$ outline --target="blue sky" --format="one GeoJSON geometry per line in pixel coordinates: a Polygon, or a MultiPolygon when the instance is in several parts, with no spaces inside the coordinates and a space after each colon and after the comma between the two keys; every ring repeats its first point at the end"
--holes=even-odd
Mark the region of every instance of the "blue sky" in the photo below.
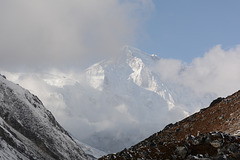
{"type": "Polygon", "coordinates": [[[200,0],[196,1],[190,0],[155,0],[153,2],[155,6],[155,10],[151,12],[149,17],[145,24],[144,32],[146,32],[146,35],[138,37],[136,47],[148,53],[153,53],[163,58],[171,58],[183,60],[183,61],[188,63],[196,57],[202,56],[210,49],[216,45],[221,44],[224,49],[228,49],[234,47],[238,44],[240,44],[240,23],[239,19],[240,13],[240,1],[236,0],[232,0],[228,1],[224,0],[200,0]]]}

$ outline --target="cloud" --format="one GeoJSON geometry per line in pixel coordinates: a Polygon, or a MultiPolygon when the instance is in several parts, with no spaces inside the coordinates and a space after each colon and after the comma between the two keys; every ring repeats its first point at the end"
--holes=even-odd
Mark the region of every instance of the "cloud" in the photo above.
{"type": "Polygon", "coordinates": [[[153,69],[161,74],[161,78],[165,79],[163,80],[176,79],[176,77],[182,69],[184,67],[182,63],[182,61],[173,59],[160,59],[156,66],[154,66],[155,68],[153,69]]]}
{"type": "Polygon", "coordinates": [[[196,92],[201,94],[208,93],[214,93],[219,96],[226,96],[235,92],[240,89],[240,70],[239,72],[240,64],[240,45],[230,49],[226,50],[222,49],[221,45],[217,45],[209,51],[202,57],[198,57],[193,60],[190,64],[186,64],[179,60],[161,59],[157,65],[155,69],[159,72],[163,79],[172,81],[191,88],[196,92]]]}
{"type": "Polygon", "coordinates": [[[135,41],[136,32],[139,28],[139,25],[142,21],[142,17],[153,9],[153,5],[151,1],[141,0],[130,1],[110,0],[102,0],[104,1],[94,0],[83,1],[75,0],[68,1],[62,0],[43,0],[39,1],[23,0],[21,2],[17,0],[7,1],[9,0],[2,0],[0,3],[0,19],[1,23],[0,28],[0,62],[1,66],[16,68],[20,66],[30,67],[39,67],[39,68],[56,66],[59,67],[75,67],[89,62],[91,63],[101,58],[117,53],[121,46],[127,44],[133,44],[135,41]]]}

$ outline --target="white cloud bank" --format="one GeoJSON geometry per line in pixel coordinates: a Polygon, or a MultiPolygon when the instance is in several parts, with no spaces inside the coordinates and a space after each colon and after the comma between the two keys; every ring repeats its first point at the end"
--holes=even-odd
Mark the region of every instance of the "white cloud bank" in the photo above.
{"type": "Polygon", "coordinates": [[[234,48],[227,50],[222,49],[221,45],[217,45],[205,54],[204,57],[200,57],[196,58],[188,65],[179,60],[165,59],[161,59],[155,69],[161,74],[163,79],[172,81],[189,87],[195,91],[199,93],[206,93],[208,92],[217,94],[219,96],[226,96],[235,92],[240,89],[240,44],[234,48]]]}
{"type": "Polygon", "coordinates": [[[122,45],[134,43],[137,29],[139,30],[144,18],[143,15],[149,12],[154,8],[153,3],[149,0],[135,0],[130,2],[123,0],[74,0],[67,1],[65,0],[40,0],[36,1],[28,0],[0,0],[0,19],[1,23],[0,28],[0,66],[14,69],[20,66],[25,67],[38,67],[43,68],[43,66],[48,67],[76,67],[88,62],[93,62],[100,58],[108,56],[117,53],[122,45]]]}

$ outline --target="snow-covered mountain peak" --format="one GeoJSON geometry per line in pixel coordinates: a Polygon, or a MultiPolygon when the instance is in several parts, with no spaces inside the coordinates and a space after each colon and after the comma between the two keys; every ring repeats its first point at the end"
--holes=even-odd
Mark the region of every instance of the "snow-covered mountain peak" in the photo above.
{"type": "Polygon", "coordinates": [[[122,53],[110,59],[102,61],[93,65],[86,70],[86,78],[90,85],[91,86],[96,89],[101,90],[103,89],[104,85],[110,81],[115,82],[119,82],[119,80],[126,80],[131,81],[137,85],[151,91],[156,92],[157,92],[157,86],[155,78],[153,74],[152,75],[151,67],[156,63],[158,59],[155,55],[151,55],[144,53],[137,49],[132,47],[126,46],[125,45],[121,51],[122,53]]]}
{"type": "Polygon", "coordinates": [[[171,110],[174,106],[174,101],[172,97],[171,93],[167,88],[161,81],[158,75],[153,72],[151,67],[155,65],[158,61],[158,58],[154,55],[150,55],[143,52],[138,49],[128,46],[124,46],[121,54],[114,58],[102,61],[93,65],[86,70],[86,78],[90,86],[100,91],[101,91],[105,88],[111,89],[115,88],[122,90],[122,86],[128,86],[132,83],[144,89],[159,95],[165,100],[166,100],[168,105],[168,109],[171,110]]]}

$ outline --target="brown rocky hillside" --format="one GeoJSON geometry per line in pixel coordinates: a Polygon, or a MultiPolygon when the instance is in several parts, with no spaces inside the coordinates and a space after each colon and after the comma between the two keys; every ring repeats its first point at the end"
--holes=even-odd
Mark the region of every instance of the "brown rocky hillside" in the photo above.
{"type": "Polygon", "coordinates": [[[225,98],[219,98],[213,101],[210,106],[174,124],[169,124],[161,131],[153,135],[134,146],[133,146],[118,153],[105,156],[100,159],[172,159],[199,159],[203,158],[208,159],[240,159],[240,137],[237,135],[240,135],[240,90],[232,95],[225,98]]]}

